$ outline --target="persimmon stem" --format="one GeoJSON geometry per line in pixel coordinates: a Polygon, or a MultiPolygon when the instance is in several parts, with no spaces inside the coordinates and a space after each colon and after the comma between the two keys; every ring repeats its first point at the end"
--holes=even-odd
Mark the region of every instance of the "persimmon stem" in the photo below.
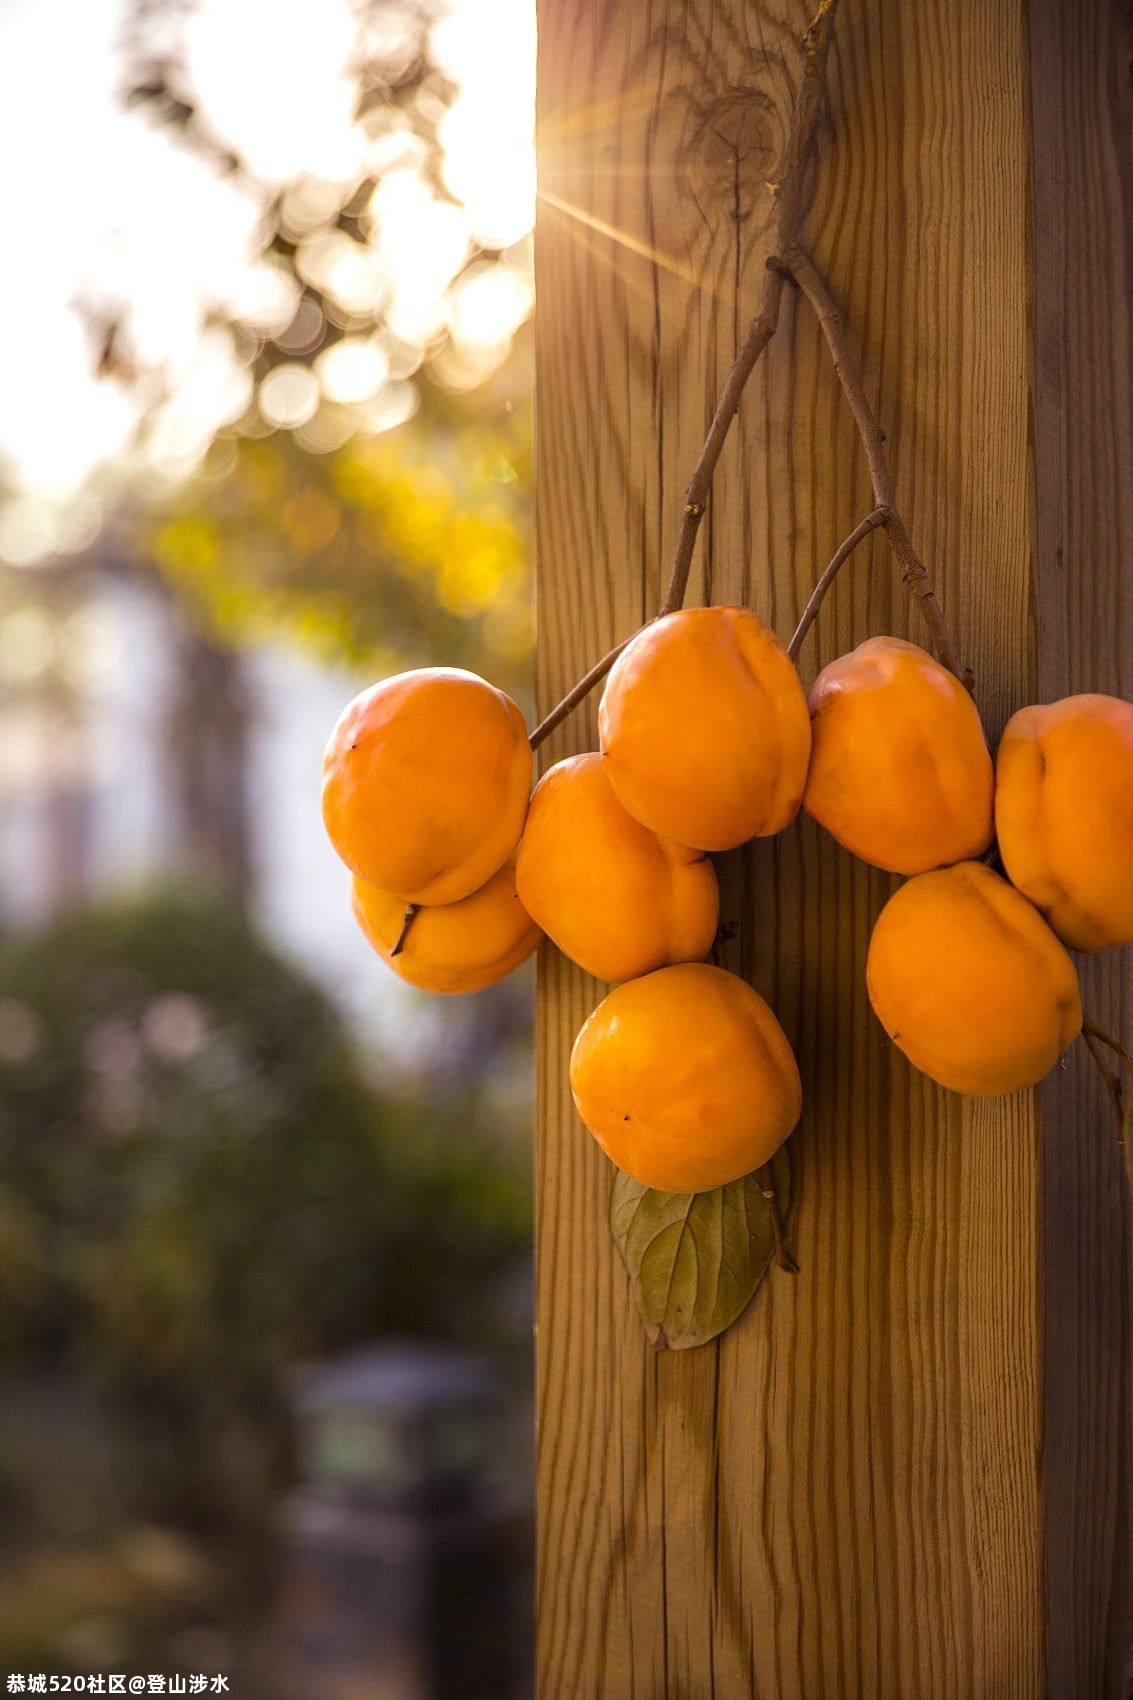
{"type": "Polygon", "coordinates": [[[768,1167],[764,1166],[756,1171],[756,1177],[767,1205],[773,1230],[776,1266],[785,1273],[798,1273],[799,1267],[788,1246],[779,1205],[768,1167]]]}
{"type": "Polygon", "coordinates": [[[883,524],[889,544],[902,570],[902,582],[920,605],[942,663],[971,690],[975,678],[960,660],[958,650],[941,611],[926,567],[915,551],[905,522],[897,508],[889,466],[884,450],[884,434],[868,400],[854,362],[840,312],[816,266],[799,244],[783,252],[781,264],[816,315],[863,445],[875,501],[875,510],[885,510],[883,524]]]}
{"type": "MultiPolygon", "coordinates": [[[[826,98],[826,68],[838,0],[822,0],[802,40],[803,63],[779,183],[768,185],[777,200],[772,219],[772,256],[767,260],[758,308],[749,326],[723,388],[685,494],[684,509],[668,583],[656,617],[675,612],[683,606],[698,532],[707,508],[712,479],[748,379],[776,332],[784,284],[788,275],[778,255],[798,251],[799,232],[809,206],[812,187],[810,170],[826,98]]],[[[529,739],[533,749],[539,746],[607,674],[635,633],[607,653],[538,724],[529,739]]]]}
{"type": "Polygon", "coordinates": [[[413,921],[419,910],[420,905],[410,903],[405,907],[402,926],[398,936],[390,951],[391,958],[398,956],[404,948],[413,921]]]}
{"type": "Polygon", "coordinates": [[[839,547],[818,581],[786,650],[792,660],[796,660],[807,635],[815,620],[825,598],[840,570],[860,543],[876,529],[885,525],[888,517],[888,510],[878,505],[860,522],[839,547]]]}

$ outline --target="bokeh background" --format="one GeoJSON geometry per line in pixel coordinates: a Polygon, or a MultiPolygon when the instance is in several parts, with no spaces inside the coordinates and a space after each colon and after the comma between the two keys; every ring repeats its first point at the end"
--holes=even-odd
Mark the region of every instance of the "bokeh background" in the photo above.
{"type": "Polygon", "coordinates": [[[485,1700],[530,1694],[531,1423],[530,970],[470,999],[424,999],[386,973],[350,917],[347,875],[323,839],[317,803],[322,746],[341,706],[364,682],[437,659],[481,670],[530,709],[532,624],[529,536],[534,57],[533,0],[0,0],[0,156],[3,166],[0,393],[0,1674],[225,1673],[231,1692],[271,1700],[485,1700]]]}

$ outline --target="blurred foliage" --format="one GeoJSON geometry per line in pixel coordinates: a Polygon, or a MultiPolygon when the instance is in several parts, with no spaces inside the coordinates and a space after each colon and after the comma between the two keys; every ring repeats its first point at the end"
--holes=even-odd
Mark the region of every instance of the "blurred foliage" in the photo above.
{"type": "MultiPolygon", "coordinates": [[[[450,1053],[467,1046],[447,1093],[409,1100],[373,1090],[329,1001],[233,912],[174,894],[63,917],[38,935],[0,943],[0,1362],[8,1373],[0,1395],[0,1565],[18,1555],[0,1587],[0,1662],[45,1667],[44,1646],[94,1667],[161,1645],[190,1598],[220,1614],[267,1597],[274,1573],[273,1509],[293,1470],[284,1374],[290,1364],[387,1331],[497,1340],[494,1281],[529,1263],[531,1201],[526,1156],[495,1136],[490,1097],[467,1091],[471,1069],[484,1066],[485,1030],[456,1022],[450,1053]],[[29,1557],[29,1534],[56,1549],[29,1557]]],[[[262,210],[263,258],[284,281],[287,309],[275,324],[218,304],[213,315],[258,383],[284,363],[308,367],[344,339],[375,340],[390,371],[383,391],[358,408],[323,397],[308,429],[274,430],[256,407],[220,433],[199,472],[173,494],[119,512],[102,564],[160,574],[195,624],[233,646],[286,634],[328,659],[378,671],[439,660],[480,669],[525,696],[531,643],[528,511],[532,433],[527,338],[463,359],[444,325],[416,339],[390,322],[382,284],[352,300],[313,260],[325,250],[377,276],[371,197],[383,171],[414,170],[445,203],[438,131],[454,90],[430,55],[431,0],[359,3],[356,114],[369,142],[367,173],[350,182],[261,183],[202,107],[189,81],[178,32],[193,3],[138,0],[125,35],[126,99],[252,193],[262,210]],[[383,394],[402,423],[378,429],[383,394]]],[[[144,440],[175,388],[162,364],[147,363],[116,285],[100,297],[83,286],[75,297],[89,324],[99,374],[142,398],[144,440]]],[[[78,623],[20,690],[82,692],[78,623]]],[[[471,241],[454,277],[497,265],[529,279],[528,245],[507,251],[471,241]]],[[[27,622],[9,647],[28,652],[27,622]]]]}
{"type": "MultiPolygon", "coordinates": [[[[172,8],[154,0],[134,0],[123,35],[125,101],[249,189],[263,203],[264,249],[295,282],[294,312],[275,334],[265,334],[254,325],[241,326],[246,346],[259,376],[279,362],[306,361],[347,334],[372,330],[382,319],[381,310],[355,309],[304,264],[303,245],[319,237],[341,236],[364,257],[370,233],[367,210],[381,173],[373,168],[349,181],[334,183],[315,177],[279,184],[265,182],[215,121],[195,89],[178,23],[192,14],[192,2],[172,8]]],[[[352,70],[355,82],[354,118],[374,145],[386,171],[410,163],[440,199],[448,198],[441,172],[442,153],[438,127],[455,94],[452,82],[430,57],[430,30],[440,8],[429,0],[363,0],[356,6],[357,34],[352,70]]],[[[98,323],[102,370],[130,378],[139,376],[127,321],[103,311],[98,323]]],[[[470,250],[461,272],[494,251],[477,245],[470,250]]]]}
{"type": "Polygon", "coordinates": [[[529,693],[533,631],[529,553],[530,409],[501,405],[473,414],[464,430],[430,416],[323,456],[306,452],[289,433],[218,440],[206,469],[167,509],[142,513],[136,546],[172,586],[193,617],[230,644],[286,635],[326,659],[383,672],[437,661],[469,667],[522,694],[529,693]]]}
{"type": "MultiPolygon", "coordinates": [[[[110,1403],[130,1433],[132,1489],[122,1499],[136,1514],[248,1537],[263,1528],[288,1470],[288,1425],[278,1378],[287,1363],[388,1329],[448,1333],[477,1320],[459,1308],[483,1305],[484,1281],[527,1248],[531,1214],[526,1169],[470,1126],[447,1126],[428,1106],[379,1100],[361,1078],[337,1016],[320,992],[266,948],[244,921],[222,909],[170,896],[68,917],[0,953],[0,1348],[11,1364],[68,1366],[110,1403]]],[[[0,1460],[0,1495],[11,1518],[23,1488],[0,1460]]]]}
{"type": "MultiPolygon", "coordinates": [[[[135,547],[175,586],[195,619],[233,644],[284,633],[326,657],[382,672],[438,659],[482,671],[515,690],[529,689],[532,630],[528,496],[531,467],[530,357],[522,334],[501,369],[506,347],[487,353],[484,384],[443,323],[416,345],[388,327],[386,295],[352,298],[322,278],[312,257],[338,243],[338,277],[377,265],[370,201],[384,173],[412,171],[441,205],[448,201],[439,129],[457,91],[431,55],[431,28],[441,9],[430,0],[368,0],[357,7],[354,120],[368,139],[366,172],[337,185],[314,178],[266,183],[221,130],[194,88],[181,27],[193,6],[176,10],[136,0],[124,35],[125,99],[250,191],[263,208],[264,253],[290,288],[291,309],[275,329],[228,318],[257,382],[281,363],[307,365],[343,338],[379,336],[392,366],[386,393],[410,392],[417,417],[371,438],[370,412],[323,400],[315,419],[296,433],[268,430],[255,411],[216,443],[204,472],[157,515],[144,515],[135,547]]],[[[102,370],[135,385],[154,376],[139,371],[128,316],[88,302],[102,370]]],[[[498,264],[522,269],[530,261],[471,240],[453,281],[498,264]]]]}

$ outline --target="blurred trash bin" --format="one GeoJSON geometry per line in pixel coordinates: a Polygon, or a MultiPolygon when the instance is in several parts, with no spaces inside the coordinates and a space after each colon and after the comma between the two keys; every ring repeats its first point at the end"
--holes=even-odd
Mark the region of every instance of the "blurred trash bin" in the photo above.
{"type": "Polygon", "coordinates": [[[291,1387],[299,1434],[301,1481],[284,1508],[291,1557],[287,1636],[311,1695],[330,1700],[358,1693],[389,1695],[392,1700],[511,1700],[529,1660],[525,1585],[529,1565],[530,1521],[507,1492],[507,1388],[491,1362],[464,1351],[427,1341],[403,1340],[356,1351],[297,1371],[291,1387]]]}

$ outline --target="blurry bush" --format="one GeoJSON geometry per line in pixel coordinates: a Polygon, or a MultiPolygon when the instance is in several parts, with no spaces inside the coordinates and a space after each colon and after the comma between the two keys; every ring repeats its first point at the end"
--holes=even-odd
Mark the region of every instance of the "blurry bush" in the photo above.
{"type": "MultiPolygon", "coordinates": [[[[224,1571],[223,1611],[247,1610],[268,1598],[273,1578],[275,1500],[291,1474],[290,1424],[281,1388],[289,1362],[390,1329],[475,1335],[489,1277],[527,1252],[530,1204],[526,1161],[468,1125],[444,1126],[436,1107],[377,1098],[361,1077],[337,1015],[320,992],[267,948],[241,917],[175,894],[65,918],[0,950],[0,1355],[6,1360],[0,1429],[0,1559],[31,1539],[73,1543],[133,1539],[129,1531],[155,1526],[199,1544],[224,1571]]],[[[0,1586],[0,1658],[25,1644],[28,1626],[0,1586]]]]}

